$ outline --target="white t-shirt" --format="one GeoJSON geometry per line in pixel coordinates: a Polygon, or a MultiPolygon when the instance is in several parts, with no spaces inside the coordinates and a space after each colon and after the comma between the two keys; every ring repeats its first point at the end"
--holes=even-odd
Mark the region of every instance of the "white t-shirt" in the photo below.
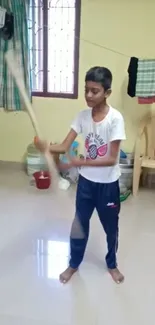
{"type": "MultiPolygon", "coordinates": [[[[100,122],[94,122],[92,116],[92,109],[89,108],[85,110],[80,112],[77,117],[72,124],[71,127],[77,134],[82,134],[83,136],[85,148],[85,159],[102,159],[107,156],[108,156],[110,148],[110,142],[117,140],[124,140],[126,139],[124,123],[124,120],[120,112],[110,106],[107,116],[100,122]]],[[[88,167],[84,166],[80,168],[79,173],[84,177],[89,180],[94,182],[105,183],[110,183],[115,181],[119,179],[120,175],[119,160],[119,154],[118,156],[117,164],[113,166],[107,167],[88,167]]]]}

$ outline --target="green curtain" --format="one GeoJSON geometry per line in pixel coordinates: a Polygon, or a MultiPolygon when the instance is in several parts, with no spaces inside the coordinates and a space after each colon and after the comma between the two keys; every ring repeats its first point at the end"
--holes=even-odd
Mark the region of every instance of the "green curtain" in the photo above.
{"type": "Polygon", "coordinates": [[[29,0],[0,0],[0,6],[6,8],[8,11],[13,13],[14,17],[14,37],[10,40],[4,40],[0,35],[0,106],[9,111],[18,111],[24,109],[19,93],[18,89],[6,65],[4,58],[5,52],[8,50],[13,49],[16,51],[21,68],[22,67],[24,78],[26,88],[30,98],[31,98],[30,76],[30,62],[29,55],[28,32],[28,18],[29,0]]]}

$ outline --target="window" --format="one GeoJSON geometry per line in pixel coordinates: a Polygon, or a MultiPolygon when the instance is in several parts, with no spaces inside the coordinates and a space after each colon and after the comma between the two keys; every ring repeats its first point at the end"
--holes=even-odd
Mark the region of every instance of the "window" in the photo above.
{"type": "Polygon", "coordinates": [[[71,98],[77,98],[78,94],[78,79],[79,57],[80,20],[81,0],[30,0],[29,25],[29,31],[30,53],[31,68],[32,88],[34,96],[71,98]]]}

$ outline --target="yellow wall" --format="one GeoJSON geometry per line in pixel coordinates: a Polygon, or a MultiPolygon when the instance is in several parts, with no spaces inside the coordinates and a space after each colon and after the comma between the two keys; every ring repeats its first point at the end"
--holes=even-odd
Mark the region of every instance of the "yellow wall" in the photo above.
{"type": "MultiPolygon", "coordinates": [[[[129,58],[111,52],[85,42],[84,39],[127,54],[126,55],[150,58],[155,57],[155,47],[154,43],[155,35],[155,0],[82,0],[81,42],[80,51],[80,68],[79,91],[79,100],[73,100],[47,99],[38,98],[34,98],[33,105],[43,133],[45,137],[54,141],[60,141],[66,135],[71,121],[79,110],[86,108],[83,97],[84,83],[84,78],[86,70],[93,65],[103,65],[108,67],[112,70],[114,78],[113,87],[113,93],[110,100],[111,104],[122,112],[125,118],[127,134],[127,140],[123,145],[125,149],[129,151],[133,150],[134,143],[138,122],[149,108],[145,106],[138,106],[137,101],[128,97],[126,93],[127,81],[127,70],[129,58]]],[[[22,112],[16,113],[8,113],[0,111],[0,160],[17,161],[21,161],[27,146],[33,139],[33,130],[27,114],[22,112]]]]}

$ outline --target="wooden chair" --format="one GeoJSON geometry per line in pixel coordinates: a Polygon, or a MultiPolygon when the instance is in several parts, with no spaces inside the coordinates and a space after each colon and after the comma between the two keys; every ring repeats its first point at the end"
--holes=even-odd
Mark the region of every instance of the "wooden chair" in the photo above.
{"type": "Polygon", "coordinates": [[[135,145],[134,166],[133,177],[133,195],[136,196],[138,192],[140,180],[141,172],[147,173],[147,170],[150,169],[154,168],[155,170],[155,117],[150,114],[152,113],[149,113],[142,121],[139,128],[137,137],[135,145]],[[144,154],[141,154],[141,146],[143,138],[145,141],[145,147],[144,154]]]}

